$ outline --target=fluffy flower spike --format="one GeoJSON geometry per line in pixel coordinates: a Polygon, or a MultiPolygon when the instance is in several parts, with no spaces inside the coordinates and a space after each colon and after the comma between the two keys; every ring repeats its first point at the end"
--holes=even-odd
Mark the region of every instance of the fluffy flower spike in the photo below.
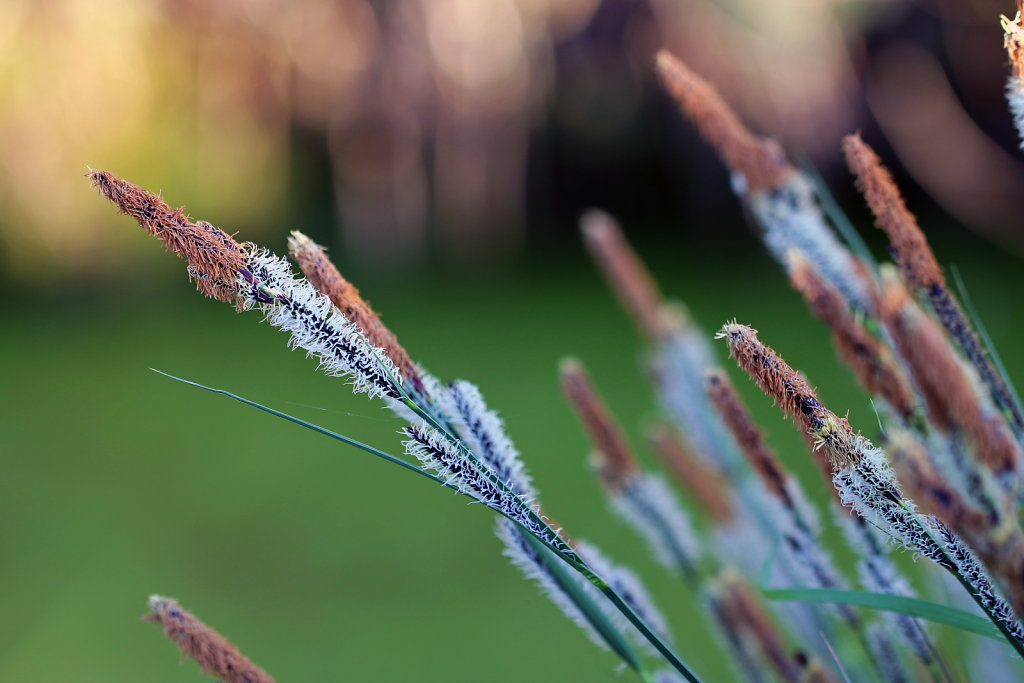
{"type": "Polygon", "coordinates": [[[203,670],[227,683],[274,683],[274,679],[244,656],[240,651],[225,638],[178,604],[174,599],[152,594],[148,601],[150,612],[142,618],[162,625],[166,636],[176,643],[183,653],[194,659],[203,670]]]}

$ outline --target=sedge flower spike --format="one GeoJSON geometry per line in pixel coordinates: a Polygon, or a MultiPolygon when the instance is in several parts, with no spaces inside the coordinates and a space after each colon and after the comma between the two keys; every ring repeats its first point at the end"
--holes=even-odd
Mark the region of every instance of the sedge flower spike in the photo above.
{"type": "Polygon", "coordinates": [[[1001,25],[1004,31],[1004,45],[1010,60],[1011,72],[1006,85],[1006,96],[1021,143],[1021,147],[1024,148],[1024,31],[1022,31],[1021,2],[1018,0],[1018,11],[1012,20],[1005,16],[1000,17],[1001,25]]]}
{"type": "Polygon", "coordinates": [[[178,604],[174,599],[152,594],[148,602],[150,611],[142,618],[162,625],[165,635],[177,644],[183,654],[193,658],[204,671],[226,683],[274,683],[274,679],[244,656],[240,651],[225,638],[178,604]]]}
{"type": "Polygon", "coordinates": [[[224,232],[207,222],[190,220],[181,209],[172,209],[158,196],[103,170],[89,173],[91,183],[122,211],[135,219],[145,230],[159,239],[172,251],[188,260],[188,272],[202,292],[216,299],[234,303],[239,310],[259,309],[270,324],[290,333],[290,346],[301,348],[319,360],[325,374],[348,378],[355,391],[385,399],[389,406],[400,411],[403,392],[399,371],[385,351],[372,343],[356,323],[348,319],[322,294],[307,281],[296,277],[287,262],[270,252],[237,242],[224,232]]]}
{"type": "Polygon", "coordinates": [[[906,375],[889,349],[881,340],[870,333],[847,304],[841,293],[822,277],[800,251],[793,249],[788,254],[788,269],[792,285],[803,295],[812,313],[830,328],[834,345],[840,357],[853,372],[862,387],[873,395],[883,398],[889,407],[905,422],[913,418],[916,405],[914,391],[906,375]]]}
{"type": "Polygon", "coordinates": [[[404,428],[399,432],[408,438],[404,443],[407,453],[419,461],[425,470],[436,472],[447,484],[501,514],[514,520],[535,537],[552,547],[560,540],[552,529],[536,517],[523,499],[498,479],[496,474],[481,463],[469,457],[460,445],[452,442],[445,434],[421,422],[404,428]]]}
{"type": "Polygon", "coordinates": [[[198,289],[209,297],[234,303],[239,289],[239,274],[244,268],[253,246],[240,244],[220,229],[204,221],[192,221],[185,213],[183,208],[172,208],[160,196],[147,191],[106,171],[91,171],[87,175],[92,186],[96,188],[123,213],[135,219],[142,228],[162,241],[168,250],[186,259],[198,289]]]}
{"type": "Polygon", "coordinates": [[[617,222],[607,213],[591,209],[581,217],[581,229],[586,247],[625,309],[635,320],[638,328],[649,340],[656,341],[664,338],[670,331],[661,312],[664,301],[656,283],[644,264],[625,238],[617,222]]]}
{"type": "Polygon", "coordinates": [[[898,352],[908,367],[923,398],[931,421],[945,434],[962,431],[970,438],[981,461],[992,472],[1001,478],[1008,488],[1018,488],[1022,458],[1021,447],[984,392],[980,391],[972,369],[963,363],[937,324],[913,303],[896,274],[890,269],[882,269],[881,276],[883,293],[880,314],[898,352]]]}
{"type": "Polygon", "coordinates": [[[994,588],[985,569],[961,539],[940,519],[919,514],[912,501],[905,498],[884,453],[859,434],[855,434],[845,418],[840,418],[826,408],[807,384],[775,351],[760,342],[755,329],[733,322],[723,326],[715,337],[726,340],[732,356],[766,394],[772,397],[825,454],[833,468],[833,485],[843,504],[880,529],[904,547],[941,565],[956,576],[979,605],[1019,652],[1024,652],[1024,632],[1010,604],[994,588]]]}
{"type": "Polygon", "coordinates": [[[666,481],[659,476],[643,472],[639,467],[623,432],[596,391],[584,367],[575,359],[564,359],[561,365],[561,380],[564,393],[578,416],[594,447],[598,473],[609,495],[614,510],[645,538],[659,561],[666,567],[692,577],[699,552],[688,515],[678,502],[666,481]]]}
{"type": "Polygon", "coordinates": [[[1008,413],[1012,424],[1018,432],[1024,430],[1024,412],[989,356],[960,304],[948,287],[945,278],[931,249],[913,214],[908,210],[892,177],[873,150],[857,135],[850,135],[843,139],[843,148],[848,166],[856,178],[857,185],[875,217],[876,224],[888,235],[891,250],[907,282],[926,296],[940,322],[974,368],[997,404],[1008,413]]]}
{"type": "Polygon", "coordinates": [[[804,252],[826,279],[840,291],[853,308],[871,314],[873,305],[871,285],[860,263],[840,241],[827,223],[815,196],[812,182],[789,164],[777,143],[759,138],[750,131],[711,85],[674,56],[663,50],[657,56],[656,68],[666,90],[676,101],[683,114],[692,121],[703,138],[714,148],[733,175],[733,189],[740,195],[759,225],[762,239],[775,259],[785,266],[787,250],[794,248],[804,252]]]}
{"type": "Polygon", "coordinates": [[[379,316],[360,295],[358,289],[342,275],[328,258],[323,247],[317,244],[300,232],[294,230],[288,239],[289,251],[305,276],[315,288],[330,299],[346,318],[361,329],[373,345],[383,349],[387,357],[395,363],[404,379],[420,385],[418,373],[408,354],[398,341],[394,333],[383,324],[379,316]]]}

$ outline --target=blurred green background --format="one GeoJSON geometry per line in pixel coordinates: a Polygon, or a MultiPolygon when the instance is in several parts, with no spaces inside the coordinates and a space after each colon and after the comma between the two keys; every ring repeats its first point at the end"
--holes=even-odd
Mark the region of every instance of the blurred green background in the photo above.
{"type": "MultiPolygon", "coordinates": [[[[648,72],[652,50],[666,43],[719,80],[745,116],[818,166],[879,256],[885,251],[839,163],[837,139],[858,126],[891,164],[944,264],[956,264],[1013,378],[1022,380],[1018,206],[1024,172],[1001,93],[1005,70],[995,3],[823,3],[813,9],[784,2],[765,23],[765,6],[744,2],[346,2],[96,2],[0,3],[0,278],[2,329],[0,587],[0,681],[205,680],[141,616],[148,593],[170,594],[229,637],[278,680],[614,680],[617,660],[596,648],[501,557],[491,513],[380,461],[228,400],[167,380],[151,368],[226,389],[399,454],[398,422],[286,347],[282,333],[192,292],[181,264],[86,186],[86,164],[123,175],[221,227],[283,253],[288,229],[301,229],[325,244],[416,360],[444,379],[472,379],[503,416],[542,493],[545,509],[569,531],[639,570],[669,618],[681,653],[708,681],[726,676],[723,656],[693,600],[609,511],[585,460],[589,448],[557,389],[556,362],[567,353],[581,357],[648,463],[640,434],[657,412],[644,376],[640,340],[583,254],[575,233],[579,212],[594,204],[615,212],[669,296],[683,298],[707,333],[731,317],[750,324],[817,384],[825,401],[870,436],[877,425],[870,405],[835,360],[827,337],[745,226],[723,169],[655,87],[648,72]],[[901,121],[930,96],[958,112],[943,119],[929,146],[901,121]],[[749,56],[695,34],[683,15],[703,20],[709,36],[749,39],[763,73],[749,73],[749,56]],[[920,101],[902,101],[903,78],[920,90],[920,101]]],[[[770,439],[818,501],[826,495],[796,433],[751,385],[733,373],[770,439]]]]}

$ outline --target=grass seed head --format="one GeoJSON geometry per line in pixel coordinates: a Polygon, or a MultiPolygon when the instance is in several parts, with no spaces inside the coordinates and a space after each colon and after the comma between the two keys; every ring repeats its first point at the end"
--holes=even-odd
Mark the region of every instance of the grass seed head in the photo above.
{"type": "Polygon", "coordinates": [[[567,399],[579,418],[595,449],[598,470],[603,482],[613,491],[619,491],[638,470],[638,466],[624,434],[605,404],[598,395],[588,374],[580,362],[568,357],[561,362],[560,370],[562,389],[567,399]]]}
{"type": "Polygon", "coordinates": [[[132,217],[145,230],[162,241],[169,250],[186,259],[189,265],[189,272],[199,290],[211,298],[234,303],[237,297],[239,277],[252,246],[240,244],[225,232],[205,221],[192,221],[185,213],[183,208],[171,208],[160,196],[147,191],[106,171],[90,171],[87,175],[92,186],[98,188],[101,194],[117,206],[120,211],[132,217]]]}
{"type": "Polygon", "coordinates": [[[327,256],[323,247],[317,244],[301,232],[293,231],[288,241],[289,251],[306,277],[318,291],[327,296],[346,318],[356,324],[364,333],[374,346],[381,348],[396,365],[404,378],[421,386],[416,368],[405,349],[400,345],[392,331],[384,325],[379,316],[360,295],[357,288],[344,278],[327,256]]]}
{"type": "Polygon", "coordinates": [[[886,233],[890,241],[890,247],[908,282],[917,287],[928,288],[936,285],[945,286],[945,281],[938,263],[914,217],[907,208],[895,182],[874,151],[857,134],[845,137],[842,146],[849,169],[856,176],[856,184],[874,214],[876,225],[886,233]]]}
{"type": "Polygon", "coordinates": [[[592,210],[584,214],[580,222],[585,244],[625,309],[632,315],[641,331],[651,340],[662,339],[668,333],[667,324],[660,311],[663,305],[663,298],[654,280],[641,260],[626,240],[618,224],[608,213],[592,210]]]}
{"type": "Polygon", "coordinates": [[[706,511],[716,523],[725,525],[735,520],[736,512],[730,499],[729,492],[730,485],[726,478],[717,471],[701,462],[690,450],[676,430],[666,424],[659,424],[649,429],[648,436],[651,447],[661,458],[675,476],[677,482],[700,502],[702,509],[706,511]]]}
{"type": "Polygon", "coordinates": [[[695,125],[703,138],[714,148],[730,170],[743,176],[747,192],[757,192],[781,185],[794,171],[785,158],[778,144],[773,141],[760,139],[749,130],[711,84],[692,71],[687,65],[666,50],[660,50],[656,57],[656,69],[664,87],[675,100],[682,111],[695,125]]]}
{"type": "Polygon", "coordinates": [[[834,345],[841,358],[851,368],[861,385],[871,394],[883,397],[896,413],[906,420],[911,418],[914,413],[916,400],[908,378],[886,345],[868,331],[853,313],[842,294],[824,279],[803,256],[799,251],[791,250],[788,256],[791,283],[804,297],[812,312],[831,329],[834,345]]]}
{"type": "Polygon", "coordinates": [[[143,618],[162,625],[165,635],[176,643],[183,653],[194,659],[203,670],[227,683],[274,683],[274,679],[248,659],[224,637],[179,605],[174,599],[152,594],[148,602],[150,610],[143,618]]]}

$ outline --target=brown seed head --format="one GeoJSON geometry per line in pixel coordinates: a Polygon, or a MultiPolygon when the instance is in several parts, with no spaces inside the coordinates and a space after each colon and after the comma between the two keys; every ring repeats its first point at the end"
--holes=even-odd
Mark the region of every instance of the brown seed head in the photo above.
{"type": "Polygon", "coordinates": [[[787,256],[791,283],[804,297],[813,314],[829,326],[835,346],[840,357],[853,371],[859,382],[870,394],[883,397],[890,406],[905,420],[910,419],[915,411],[915,397],[908,379],[889,349],[883,342],[866,330],[850,309],[841,293],[821,277],[799,251],[791,250],[787,256]]]}
{"type": "Polygon", "coordinates": [[[665,88],[676,101],[683,113],[694,123],[701,135],[718,153],[728,168],[743,175],[749,192],[756,192],[782,185],[794,171],[775,142],[760,139],[748,130],[713,86],[695,73],[684,63],[665,50],[659,50],[656,59],[656,69],[665,88]]]}
{"type": "Polygon", "coordinates": [[[604,484],[613,492],[621,490],[631,477],[638,473],[638,466],[623,432],[596,391],[584,367],[576,359],[568,358],[561,362],[560,370],[563,392],[577,415],[597,452],[598,470],[604,484]]]}
{"type": "Polygon", "coordinates": [[[892,177],[873,150],[857,134],[845,137],[842,145],[850,171],[856,176],[856,183],[875,217],[876,225],[886,233],[890,241],[890,247],[907,280],[917,287],[928,288],[937,285],[945,286],[945,281],[940,268],[914,216],[908,210],[892,177]]]}
{"type": "Polygon", "coordinates": [[[244,656],[237,648],[221,635],[184,609],[173,599],[154,595],[149,598],[150,612],[142,618],[163,625],[165,635],[176,643],[184,654],[193,658],[203,670],[227,683],[274,683],[274,679],[244,656]]]}
{"type": "Polygon", "coordinates": [[[775,351],[758,340],[756,329],[733,322],[725,324],[716,335],[716,339],[725,339],[729,347],[730,354],[768,396],[774,400],[812,442],[816,453],[821,448],[833,469],[852,465],[862,457],[858,440],[845,417],[840,418],[823,406],[805,379],[785,362],[775,351]]]}
{"type": "Polygon", "coordinates": [[[640,330],[651,340],[662,339],[667,332],[664,320],[659,312],[663,302],[661,293],[646,267],[627,242],[614,218],[602,211],[592,210],[584,214],[580,222],[585,244],[624,308],[633,316],[640,330]]]}
{"type": "Polygon", "coordinates": [[[647,435],[652,448],[661,458],[675,477],[676,481],[700,502],[702,509],[706,510],[717,524],[725,525],[731,523],[735,517],[735,511],[729,497],[730,485],[721,474],[700,462],[684,443],[680,435],[672,428],[661,423],[651,428],[647,435]]]}
{"type": "Polygon", "coordinates": [[[786,651],[785,640],[781,633],[762,603],[751,590],[739,574],[732,570],[726,569],[720,572],[716,579],[717,604],[721,615],[728,628],[734,632],[746,634],[756,642],[763,657],[769,661],[783,680],[796,680],[798,672],[795,660],[786,651]]]}
{"type": "Polygon", "coordinates": [[[1012,73],[1018,80],[1017,88],[1024,86],[1024,32],[1022,32],[1021,23],[1022,1],[1018,0],[1017,5],[1017,14],[1012,20],[1005,16],[1000,17],[1002,27],[1004,31],[1004,46],[1007,51],[1010,61],[1012,73]]]}
{"type": "Polygon", "coordinates": [[[383,324],[378,315],[360,295],[358,289],[343,277],[327,256],[324,249],[299,231],[293,231],[288,241],[289,251],[307,278],[317,290],[329,298],[348,320],[356,324],[373,344],[382,349],[398,368],[403,377],[422,387],[416,368],[404,348],[399,344],[395,335],[383,324]]]}
{"type": "Polygon", "coordinates": [[[941,328],[913,302],[895,272],[890,267],[881,270],[882,294],[881,317],[893,340],[897,351],[908,367],[924,401],[931,422],[946,435],[962,430],[970,439],[980,460],[994,473],[1005,473],[1016,469],[1021,459],[1020,447],[1002,419],[992,410],[986,408],[986,399],[973,379],[967,366],[962,362],[941,328]]]}
{"type": "Polygon", "coordinates": [[[187,260],[199,291],[213,298],[229,302],[235,302],[238,287],[239,274],[245,265],[250,246],[240,244],[223,231],[204,221],[193,222],[184,212],[184,208],[172,208],[159,197],[106,171],[91,171],[87,175],[92,186],[98,188],[101,194],[117,206],[119,210],[135,219],[142,228],[162,241],[169,250],[187,260]]]}
{"type": "Polygon", "coordinates": [[[711,402],[738,443],[743,454],[759,476],[767,490],[785,505],[792,508],[794,504],[787,488],[788,475],[764,441],[762,432],[757,428],[749,412],[737,394],[730,380],[721,368],[713,368],[706,375],[705,385],[711,402]]]}

